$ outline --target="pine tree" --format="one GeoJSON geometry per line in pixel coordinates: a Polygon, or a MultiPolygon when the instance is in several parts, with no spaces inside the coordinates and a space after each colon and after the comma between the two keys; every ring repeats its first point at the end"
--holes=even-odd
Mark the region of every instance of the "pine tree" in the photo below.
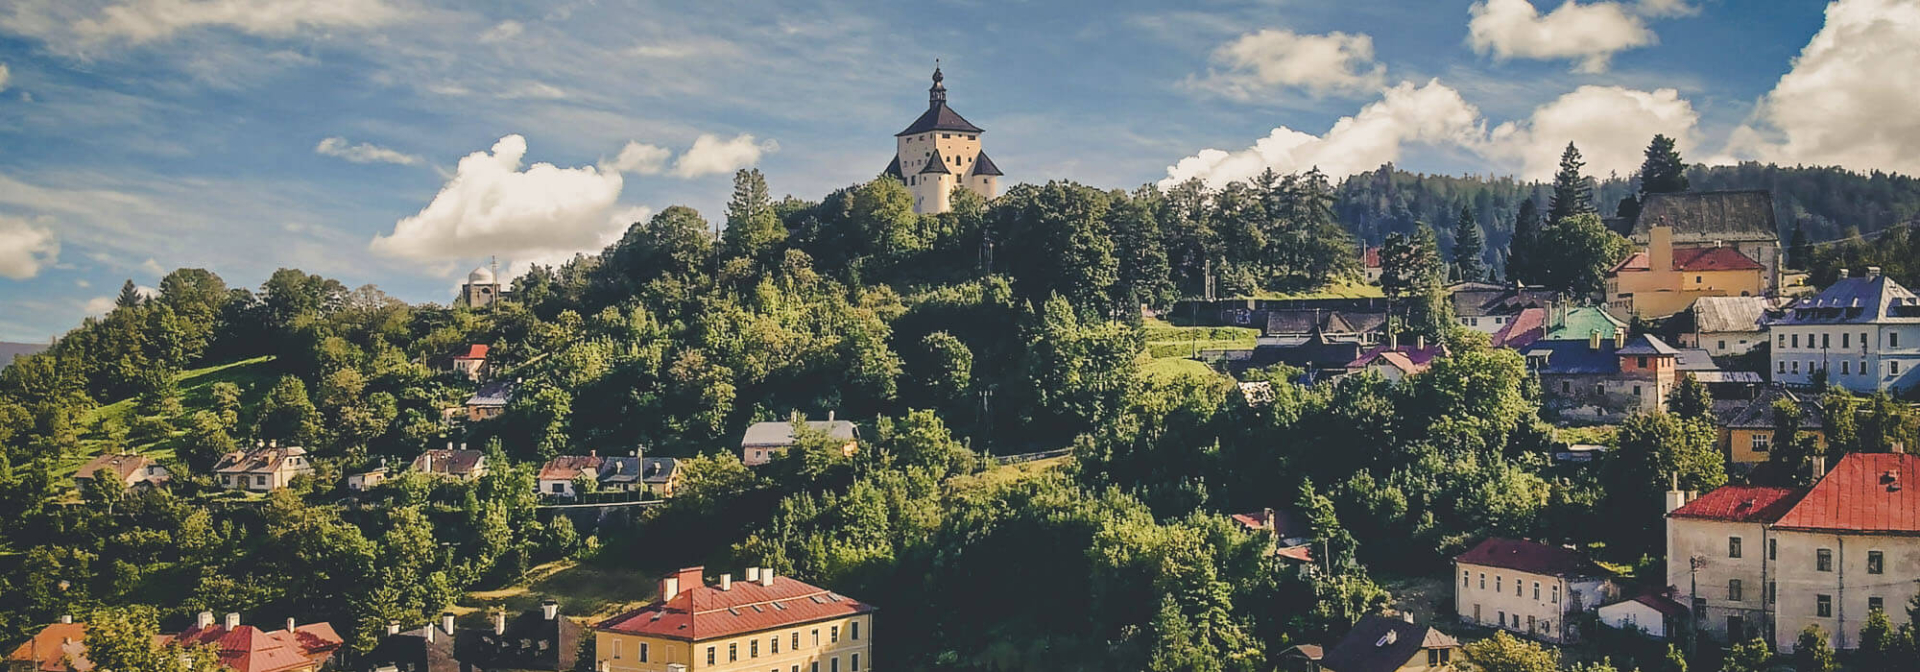
{"type": "Polygon", "coordinates": [[[1592,183],[1581,171],[1585,164],[1577,147],[1571,141],[1564,151],[1554,181],[1553,190],[1546,224],[1551,225],[1576,215],[1596,212],[1593,202],[1592,183]]]}
{"type": "Polygon", "coordinates": [[[1802,223],[1796,222],[1790,240],[1790,244],[1788,249],[1786,265],[1790,268],[1798,270],[1805,270],[1808,265],[1811,249],[1802,223]]]}
{"type": "Polygon", "coordinates": [[[1530,281],[1536,279],[1536,267],[1539,218],[1537,206],[1532,198],[1526,198],[1518,207],[1513,226],[1513,232],[1506,261],[1506,278],[1511,281],[1530,281]]]}
{"type": "Polygon", "coordinates": [[[1686,165],[1676,148],[1674,140],[1663,135],[1655,135],[1645,152],[1645,158],[1640,169],[1641,194],[1674,193],[1687,191],[1690,185],[1685,173],[1686,165]]]}
{"type": "Polygon", "coordinates": [[[733,194],[728,205],[726,230],[723,235],[723,244],[729,256],[764,260],[786,238],[787,232],[775,213],[765,180],[758,169],[737,171],[735,178],[733,194]]]}
{"type": "Polygon", "coordinates": [[[125,281],[115,302],[116,308],[132,308],[141,305],[144,300],[143,295],[133,281],[130,279],[125,281]]]}
{"type": "Polygon", "coordinates": [[[1477,281],[1486,275],[1486,268],[1483,261],[1484,241],[1477,223],[1474,219],[1470,206],[1463,206],[1456,224],[1453,251],[1453,263],[1461,280],[1468,281],[1477,281]]]}

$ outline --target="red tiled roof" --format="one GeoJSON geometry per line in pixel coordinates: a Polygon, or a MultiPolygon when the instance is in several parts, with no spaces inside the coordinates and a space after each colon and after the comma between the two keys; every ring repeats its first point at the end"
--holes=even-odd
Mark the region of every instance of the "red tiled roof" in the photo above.
{"type": "Polygon", "coordinates": [[[1303,545],[1276,549],[1274,553],[1277,556],[1294,560],[1305,563],[1312,563],[1313,559],[1311,555],[1310,547],[1303,545]]]}
{"type": "Polygon", "coordinates": [[[775,577],[770,586],[748,581],[734,581],[728,590],[704,583],[700,567],[682,569],[677,575],[683,588],[676,596],[608,619],[595,625],[595,629],[695,641],[700,641],[873,612],[872,606],[784,576],[775,577]]]}
{"type": "Polygon", "coordinates": [[[1521,348],[1543,338],[1545,334],[1546,310],[1539,308],[1525,308],[1491,337],[1490,342],[1493,347],[1521,348]]]}
{"type": "Polygon", "coordinates": [[[1350,369],[1363,368],[1380,359],[1387,359],[1403,370],[1412,373],[1426,370],[1434,358],[1445,354],[1445,346],[1437,343],[1425,348],[1420,348],[1410,345],[1402,345],[1398,347],[1383,345],[1376,346],[1366,351],[1345,367],[1350,369]]]}
{"type": "Polygon", "coordinates": [[[1762,270],[1762,266],[1733,247],[1713,247],[1711,248],[1675,249],[1673,262],[1676,270],[1693,272],[1705,271],[1762,270]]]}
{"type": "Polygon", "coordinates": [[[56,623],[47,626],[27,641],[19,645],[7,658],[8,663],[32,663],[34,668],[43,672],[64,672],[71,670],[78,672],[87,672],[95,667],[86,657],[86,625],[82,623],[56,623]]]}
{"type": "Polygon", "coordinates": [[[1529,541],[1492,537],[1484,540],[1471,549],[1455,558],[1456,562],[1517,570],[1537,574],[1561,576],[1601,576],[1607,573],[1576,550],[1529,541]]]}
{"type": "Polygon", "coordinates": [[[539,480],[571,480],[583,472],[591,471],[597,475],[604,458],[594,456],[559,456],[552,459],[543,466],[537,478],[539,480]]]}
{"type": "Polygon", "coordinates": [[[1777,528],[1903,534],[1920,533],[1920,464],[1920,456],[1895,453],[1855,453],[1846,455],[1836,467],[1817,482],[1796,505],[1775,523],[1777,528]]]}
{"type": "Polygon", "coordinates": [[[1804,492],[1803,488],[1727,485],[1711,491],[1669,513],[1668,517],[1738,522],[1772,523],[1794,506],[1804,492]]]}
{"type": "Polygon", "coordinates": [[[291,633],[285,630],[267,632],[246,624],[229,631],[223,625],[189,629],[172,640],[190,645],[215,645],[222,665],[238,672],[276,672],[309,666],[325,660],[340,648],[343,641],[327,622],[299,626],[291,633]]]}
{"type": "Polygon", "coordinates": [[[454,359],[458,360],[465,359],[485,359],[490,349],[490,345],[480,344],[473,344],[468,346],[467,350],[461,353],[454,355],[454,359]]]}

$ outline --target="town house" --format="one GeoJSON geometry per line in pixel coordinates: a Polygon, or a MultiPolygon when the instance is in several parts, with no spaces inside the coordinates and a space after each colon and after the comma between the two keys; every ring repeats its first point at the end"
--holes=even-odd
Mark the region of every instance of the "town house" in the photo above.
{"type": "Polygon", "coordinates": [[[693,669],[721,672],[862,672],[872,667],[873,606],[762,568],[747,568],[744,581],[734,581],[730,574],[721,574],[717,583],[707,584],[701,567],[689,567],[660,580],[659,601],[593,625],[595,669],[604,672],[676,672],[693,669]]]}
{"type": "Polygon", "coordinates": [[[1920,384],[1920,297],[1882,273],[1879,267],[1868,267],[1863,275],[1840,279],[1814,297],[1802,299],[1789,306],[1783,316],[1770,322],[1774,342],[1771,354],[1775,380],[1801,386],[1813,386],[1823,371],[1827,382],[1855,392],[1869,394],[1884,390],[1897,393],[1920,384]]]}
{"type": "Polygon", "coordinates": [[[1570,614],[1589,611],[1612,597],[1613,589],[1610,574],[1573,549],[1530,541],[1490,537],[1453,559],[1457,577],[1455,612],[1468,623],[1498,628],[1553,643],[1569,643],[1577,640],[1578,630],[1568,624],[1570,614]]]}

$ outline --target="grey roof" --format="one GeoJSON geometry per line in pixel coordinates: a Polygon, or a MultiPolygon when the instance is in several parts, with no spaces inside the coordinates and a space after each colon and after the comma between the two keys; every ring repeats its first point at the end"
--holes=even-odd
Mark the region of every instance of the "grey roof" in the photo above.
{"type": "Polygon", "coordinates": [[[1460,646],[1457,640],[1430,627],[1391,617],[1372,615],[1363,618],[1336,644],[1324,654],[1320,665],[1331,672],[1391,672],[1400,668],[1419,655],[1427,648],[1450,648],[1460,646]]]}
{"type": "Polygon", "coordinates": [[[931,151],[931,155],[927,162],[919,172],[919,174],[950,174],[951,172],[947,167],[942,156],[937,149],[931,151]]]}
{"type": "Polygon", "coordinates": [[[600,467],[599,478],[604,483],[628,483],[663,484],[669,481],[678,468],[678,461],[672,458],[629,457],[612,457],[604,459],[600,467]]]}
{"type": "Polygon", "coordinates": [[[1721,427],[1737,429],[1770,429],[1775,427],[1773,405],[1777,401],[1783,399],[1799,404],[1802,410],[1801,427],[1807,430],[1823,430],[1822,407],[1813,399],[1800,396],[1778,384],[1761,387],[1753,399],[1715,400],[1713,408],[1717,422],[1721,427]]]}
{"type": "MultiPolygon", "coordinates": [[[[793,426],[789,421],[755,423],[747,428],[741,444],[742,447],[784,447],[793,445],[795,441],[793,426]]],[[[843,420],[806,421],[807,425],[815,431],[822,432],[835,439],[854,440],[858,438],[858,428],[851,422],[843,420]]]]}
{"type": "Polygon", "coordinates": [[[1676,362],[1676,370],[1680,372],[1712,372],[1719,371],[1718,365],[1714,362],[1710,353],[1703,349],[1695,348],[1679,348],[1675,350],[1676,362]]]}
{"type": "Polygon", "coordinates": [[[425,451],[410,464],[411,470],[447,475],[468,475],[480,468],[485,459],[484,451],[465,449],[431,449],[425,451]]]}
{"type": "Polygon", "coordinates": [[[971,171],[973,175],[1000,176],[1004,175],[986,154],[983,150],[977,155],[971,171]]]}
{"type": "Polygon", "coordinates": [[[505,406],[511,401],[513,394],[513,385],[509,383],[496,381],[483,384],[465,403],[469,406],[505,406]]]}
{"type": "Polygon", "coordinates": [[[1648,194],[1631,235],[1636,241],[1645,242],[1652,226],[1662,224],[1672,227],[1674,243],[1779,241],[1771,191],[1765,189],[1648,194]]]}
{"type": "Polygon", "coordinates": [[[1265,333],[1269,335],[1278,334],[1307,334],[1317,330],[1330,334],[1344,334],[1367,333],[1379,330],[1386,325],[1386,312],[1344,311],[1320,309],[1274,309],[1268,311],[1265,333]]]}
{"type": "Polygon", "coordinates": [[[1688,371],[1699,382],[1710,385],[1719,384],[1756,384],[1764,382],[1760,374],[1752,371],[1688,371]]]}
{"type": "Polygon", "coordinates": [[[1733,332],[1755,332],[1764,330],[1768,304],[1766,299],[1761,297],[1703,297],[1696,300],[1690,310],[1694,333],[1733,332]]]}
{"type": "Polygon", "coordinates": [[[1676,356],[1680,354],[1679,350],[1665,343],[1656,337],[1644,334],[1633,338],[1615,354],[1622,355],[1659,355],[1676,356]]]}
{"type": "Polygon", "coordinates": [[[1799,300],[1788,307],[1785,315],[1772,323],[1779,325],[1869,324],[1882,323],[1920,323],[1920,297],[1885,275],[1874,274],[1869,276],[1842,278],[1814,297],[1799,300]]]}
{"type": "Polygon", "coordinates": [[[882,174],[889,175],[900,179],[904,181],[905,177],[900,166],[900,161],[897,154],[882,172],[882,174]]]}
{"type": "Polygon", "coordinates": [[[1497,315],[1517,315],[1520,311],[1530,307],[1548,307],[1555,297],[1555,293],[1543,287],[1521,287],[1490,285],[1486,283],[1461,284],[1449,294],[1457,317],[1481,317],[1497,315]]]}
{"type": "Polygon", "coordinates": [[[896,134],[896,137],[935,131],[944,131],[970,133],[983,133],[984,130],[970,123],[949,107],[942,101],[936,101],[931,103],[928,109],[907,128],[896,134]]]}

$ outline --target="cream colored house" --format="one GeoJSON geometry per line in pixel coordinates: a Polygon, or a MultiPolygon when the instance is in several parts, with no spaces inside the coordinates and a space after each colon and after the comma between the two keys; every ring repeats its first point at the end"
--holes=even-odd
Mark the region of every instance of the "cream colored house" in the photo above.
{"type": "Polygon", "coordinates": [[[1861,625],[1872,610],[1883,610],[1896,629],[1909,621],[1904,605],[1915,594],[1920,575],[1920,497],[1910,485],[1920,477],[1920,456],[1904,454],[1850,454],[1810,489],[1725,486],[1690,501],[1684,493],[1668,492],[1668,580],[1683,604],[1690,605],[1694,627],[1717,642],[1763,635],[1784,653],[1793,650],[1798,633],[1810,624],[1829,632],[1831,645],[1840,649],[1858,648],[1861,625]]]}
{"type": "Polygon", "coordinates": [[[884,172],[902,181],[914,196],[914,212],[925,214],[951,211],[951,193],[955,187],[964,187],[986,199],[992,199],[997,193],[998,181],[1003,174],[981,149],[980,137],[985,131],[970,123],[947,106],[943,74],[937,66],[932,76],[928,109],[908,127],[896,135],[897,155],[884,172]]]}
{"type": "Polygon", "coordinates": [[[1591,610],[1615,596],[1610,574],[1573,549],[1536,542],[1495,537],[1486,539],[1454,559],[1456,582],[1456,611],[1465,622],[1497,628],[1552,643],[1577,642],[1578,630],[1568,625],[1570,615],[1591,610]]]}
{"type": "Polygon", "coordinates": [[[264,491],[287,487],[293,478],[314,473],[314,468],[306,456],[306,449],[299,447],[279,447],[276,442],[265,442],[251,449],[229,453],[221,458],[214,467],[215,478],[221,487],[231,490],[264,491]]]}
{"type": "Polygon", "coordinates": [[[1646,318],[1664,318],[1688,309],[1698,299],[1706,297],[1751,297],[1764,295],[1767,285],[1765,267],[1733,247],[1675,248],[1671,227],[1655,226],[1650,229],[1649,240],[1644,250],[1633,253],[1607,272],[1607,310],[1624,320],[1636,315],[1646,318]]]}
{"type": "Polygon", "coordinates": [[[687,670],[738,672],[861,672],[872,669],[873,606],[775,573],[768,569],[748,567],[744,581],[734,581],[729,573],[721,575],[717,583],[707,584],[701,567],[684,568],[660,581],[660,601],[608,619],[593,626],[595,669],[600,672],[681,672],[687,670]]]}

